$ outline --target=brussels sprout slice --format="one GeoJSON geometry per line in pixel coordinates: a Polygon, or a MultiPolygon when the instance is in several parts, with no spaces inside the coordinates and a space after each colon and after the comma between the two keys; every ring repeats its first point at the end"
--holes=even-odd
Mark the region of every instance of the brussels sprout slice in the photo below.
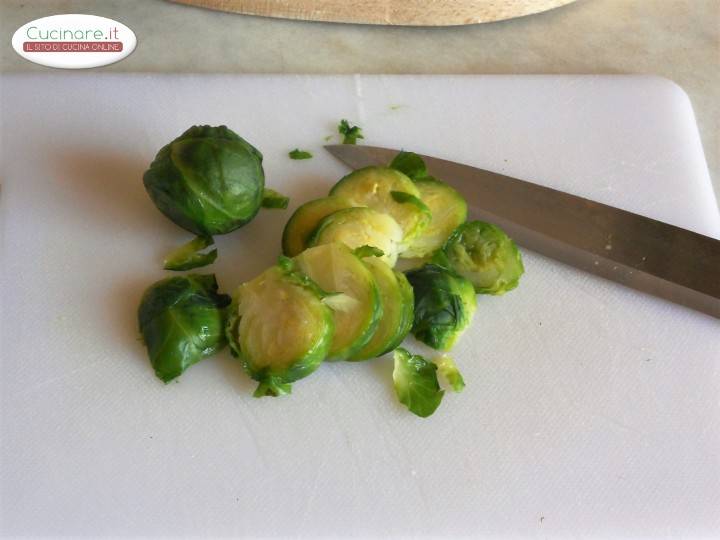
{"type": "Polygon", "coordinates": [[[297,208],[288,221],[284,229],[282,239],[282,248],[284,255],[291,257],[297,255],[307,248],[310,237],[322,219],[332,213],[353,206],[350,202],[340,197],[328,197],[309,201],[297,208]]]}
{"type": "Polygon", "coordinates": [[[446,354],[442,354],[433,362],[438,366],[438,370],[450,386],[453,391],[457,393],[461,392],[465,386],[464,380],[457,366],[452,358],[446,354]]]}
{"type": "Polygon", "coordinates": [[[383,251],[382,260],[392,267],[396,263],[402,237],[402,230],[395,220],[390,216],[365,207],[355,207],[340,210],[329,215],[322,219],[309,241],[309,245],[318,245],[336,242],[341,242],[352,249],[359,248],[366,245],[375,247],[383,251]]]}
{"type": "Polygon", "coordinates": [[[328,355],[329,359],[340,360],[349,358],[366,345],[373,335],[382,316],[382,307],[377,286],[371,273],[362,261],[343,244],[332,243],[306,249],[295,259],[298,269],[309,277],[326,291],[341,292],[358,301],[357,308],[347,311],[339,310],[334,312],[335,332],[328,355]]]}
{"type": "Polygon", "coordinates": [[[517,287],[524,270],[521,254],[513,240],[508,237],[503,230],[492,224],[480,221],[472,221],[461,225],[455,230],[443,247],[443,254],[452,269],[472,282],[476,292],[482,294],[501,295],[517,287]]]}
{"type": "Polygon", "coordinates": [[[309,375],[319,366],[329,351],[334,327],[332,311],[322,301],[320,289],[305,276],[285,264],[272,267],[251,281],[240,286],[233,301],[226,331],[232,352],[240,358],[247,373],[260,383],[256,392],[257,397],[268,395],[275,396],[290,393],[290,383],[309,375]]]}
{"type": "Polygon", "coordinates": [[[230,302],[230,297],[217,292],[218,286],[214,275],[188,275],[164,279],[150,286],[144,293],[138,311],[139,330],[148,351],[149,358],[157,376],[164,382],[168,382],[183,373],[188,367],[204,358],[218,352],[225,344],[225,336],[223,331],[225,323],[225,308],[230,302]]]}
{"type": "Polygon", "coordinates": [[[416,338],[434,349],[449,350],[469,324],[476,308],[476,298],[472,284],[466,279],[445,268],[435,264],[427,264],[421,268],[406,273],[407,278],[413,288],[415,299],[414,321],[412,331],[416,338]]]}
{"type": "Polygon", "coordinates": [[[415,184],[420,192],[420,198],[429,208],[432,215],[432,220],[419,236],[412,241],[408,249],[399,255],[403,258],[419,258],[428,256],[441,248],[455,229],[467,219],[467,204],[463,197],[453,188],[441,181],[431,177],[416,179],[415,184]]]}
{"type": "Polygon", "coordinates": [[[403,274],[394,271],[380,259],[373,257],[369,257],[363,260],[372,273],[379,290],[383,314],[378,326],[370,341],[350,359],[353,360],[364,360],[378,357],[392,350],[399,345],[409,332],[412,324],[413,316],[413,301],[412,290],[403,274]]]}
{"type": "Polygon", "coordinates": [[[430,222],[431,216],[430,210],[420,201],[420,193],[414,182],[401,172],[387,167],[367,167],[355,171],[341,179],[332,189],[330,194],[343,197],[350,201],[353,206],[367,206],[381,213],[388,214],[399,224],[403,232],[403,243],[407,245],[422,232],[430,222]],[[399,195],[402,192],[413,197],[399,195]]]}
{"type": "Polygon", "coordinates": [[[407,406],[410,411],[420,417],[427,417],[433,414],[442,401],[444,393],[439,386],[437,378],[437,366],[418,355],[414,355],[402,348],[397,348],[394,353],[394,363],[393,378],[395,391],[400,402],[407,406]]]}
{"type": "Polygon", "coordinates": [[[214,262],[217,257],[217,249],[213,249],[208,252],[202,252],[202,250],[214,244],[212,237],[198,236],[190,241],[178,247],[168,254],[164,260],[164,269],[168,270],[179,271],[187,270],[208,265],[214,262]]]}

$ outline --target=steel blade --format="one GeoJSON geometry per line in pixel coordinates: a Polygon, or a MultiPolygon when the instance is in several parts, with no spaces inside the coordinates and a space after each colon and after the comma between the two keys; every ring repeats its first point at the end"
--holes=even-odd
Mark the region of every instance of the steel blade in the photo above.
{"type": "MultiPolygon", "coordinates": [[[[429,156],[422,156],[430,173],[458,189],[466,199],[472,216],[499,225],[522,246],[588,272],[720,318],[720,241],[703,235],[646,217],[516,178],[429,156]]],[[[329,152],[352,168],[389,163],[399,150],[366,146],[333,145],[325,147],[329,152]]]]}

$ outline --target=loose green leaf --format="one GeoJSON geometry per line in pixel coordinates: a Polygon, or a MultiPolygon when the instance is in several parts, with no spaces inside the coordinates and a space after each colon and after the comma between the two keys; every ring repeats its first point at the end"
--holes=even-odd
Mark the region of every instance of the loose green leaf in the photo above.
{"type": "Polygon", "coordinates": [[[436,372],[438,368],[435,364],[426,360],[421,356],[412,354],[403,348],[397,348],[394,353],[394,363],[393,378],[395,390],[398,398],[411,412],[421,417],[430,416],[438,407],[444,394],[438,383],[436,372]]]}
{"type": "Polygon", "coordinates": [[[373,257],[383,257],[385,252],[381,249],[374,246],[368,245],[363,245],[353,250],[353,252],[356,256],[360,258],[373,257]]]}
{"type": "Polygon", "coordinates": [[[422,158],[417,154],[410,152],[400,151],[390,164],[390,167],[403,173],[413,180],[428,177],[428,172],[426,166],[422,158]]]}
{"type": "Polygon", "coordinates": [[[342,144],[350,144],[355,145],[358,139],[364,139],[361,128],[357,126],[351,126],[346,119],[342,119],[338,127],[338,131],[343,137],[342,144]]]}
{"type": "Polygon", "coordinates": [[[276,209],[286,209],[289,203],[289,198],[281,194],[274,190],[265,188],[263,192],[263,197],[261,205],[263,208],[276,209]]]}
{"type": "Polygon", "coordinates": [[[457,366],[452,358],[448,354],[443,354],[438,357],[435,362],[441,375],[443,376],[454,392],[459,393],[465,388],[465,382],[457,366]]]}
{"type": "Polygon", "coordinates": [[[391,191],[390,194],[393,200],[398,203],[405,204],[411,204],[421,210],[426,217],[428,224],[431,218],[431,213],[429,209],[425,203],[420,200],[417,196],[405,192],[399,191],[391,191]]]}
{"type": "Polygon", "coordinates": [[[217,248],[207,252],[200,251],[214,244],[212,237],[206,236],[198,236],[190,241],[180,246],[168,254],[164,260],[164,269],[168,270],[179,271],[187,270],[211,264],[217,259],[217,248]]]}
{"type": "Polygon", "coordinates": [[[217,292],[218,286],[214,275],[187,275],[164,279],[152,285],[145,291],[138,310],[139,329],[144,343],[147,347],[149,358],[157,376],[166,383],[177,377],[193,364],[219,351],[226,344],[224,331],[226,312],[225,308],[230,302],[230,297],[217,292]]]}
{"type": "Polygon", "coordinates": [[[313,156],[309,151],[301,150],[297,148],[291,151],[290,150],[289,155],[290,159],[297,160],[302,160],[311,159],[313,156]]]}

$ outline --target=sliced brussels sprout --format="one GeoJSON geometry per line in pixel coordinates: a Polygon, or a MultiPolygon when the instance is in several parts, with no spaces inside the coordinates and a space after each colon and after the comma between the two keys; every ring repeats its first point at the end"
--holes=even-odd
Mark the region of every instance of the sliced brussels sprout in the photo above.
{"type": "Polygon", "coordinates": [[[281,395],[290,393],[291,383],[309,375],[316,370],[327,354],[331,345],[334,327],[333,311],[322,301],[324,295],[320,288],[308,278],[294,269],[291,261],[285,261],[283,265],[273,266],[251,281],[239,286],[232,303],[226,331],[232,352],[241,359],[244,369],[252,378],[260,383],[255,393],[256,397],[281,395]]]}
{"type": "Polygon", "coordinates": [[[295,258],[299,270],[308,276],[325,291],[343,293],[358,302],[353,309],[334,311],[335,331],[328,356],[330,360],[348,359],[368,343],[375,331],[382,316],[382,308],[378,289],[370,271],[361,260],[346,245],[339,243],[332,243],[309,248],[295,258]]]}
{"type": "Polygon", "coordinates": [[[383,314],[378,326],[370,341],[360,350],[352,356],[351,361],[364,360],[378,357],[396,348],[408,334],[412,325],[413,315],[413,300],[412,289],[403,274],[392,270],[386,263],[376,257],[366,257],[364,261],[371,271],[379,290],[383,314]]]}
{"type": "Polygon", "coordinates": [[[322,219],[309,241],[309,245],[318,245],[340,241],[352,249],[367,245],[380,249],[384,253],[381,257],[384,262],[391,266],[396,263],[402,239],[402,230],[395,220],[388,215],[365,207],[355,207],[339,210],[322,219]]]}
{"type": "Polygon", "coordinates": [[[160,150],[143,177],[145,188],[158,209],[176,224],[200,236],[208,236],[227,233],[242,226],[254,218],[263,202],[264,186],[264,173],[262,165],[262,154],[250,144],[225,126],[193,126],[160,150]]]}
{"type": "Polygon", "coordinates": [[[168,382],[183,373],[188,367],[220,350],[226,343],[224,334],[225,318],[225,308],[230,302],[230,296],[218,293],[218,286],[214,275],[186,275],[161,280],[150,286],[144,293],[138,311],[139,330],[156,374],[163,382],[168,382]]]}
{"type": "Polygon", "coordinates": [[[312,200],[297,208],[288,221],[284,229],[282,239],[282,246],[283,254],[289,257],[297,255],[307,248],[310,237],[322,219],[332,213],[353,206],[350,202],[340,197],[330,197],[312,200]]]}
{"type": "Polygon", "coordinates": [[[419,236],[412,241],[408,249],[399,255],[403,258],[416,258],[425,257],[442,248],[445,243],[454,230],[467,219],[467,204],[464,198],[454,189],[445,183],[432,177],[426,177],[415,180],[415,184],[420,192],[420,197],[430,210],[432,215],[432,220],[419,236]]]}
{"type": "Polygon", "coordinates": [[[437,366],[433,363],[418,355],[414,355],[402,348],[397,348],[394,353],[394,363],[393,378],[395,391],[400,402],[407,406],[410,411],[420,417],[427,417],[433,414],[442,401],[444,393],[440,388],[437,377],[437,366]]]}
{"type": "Polygon", "coordinates": [[[469,324],[476,309],[476,298],[472,284],[465,278],[444,267],[434,264],[427,264],[421,268],[405,273],[413,289],[415,298],[414,321],[412,331],[416,338],[436,350],[449,350],[469,324]]]}
{"type": "Polygon", "coordinates": [[[411,241],[419,235],[430,222],[431,218],[430,210],[420,199],[420,192],[412,180],[399,171],[385,167],[367,167],[355,171],[341,179],[331,190],[330,194],[343,197],[350,201],[353,206],[366,206],[392,217],[400,226],[403,232],[403,244],[409,245],[411,241]]]}
{"type": "Polygon", "coordinates": [[[437,262],[448,264],[456,272],[471,281],[477,293],[484,294],[501,295],[517,287],[524,270],[521,254],[513,240],[500,228],[492,224],[480,221],[470,221],[459,226],[445,243],[441,254],[436,258],[437,262]]]}

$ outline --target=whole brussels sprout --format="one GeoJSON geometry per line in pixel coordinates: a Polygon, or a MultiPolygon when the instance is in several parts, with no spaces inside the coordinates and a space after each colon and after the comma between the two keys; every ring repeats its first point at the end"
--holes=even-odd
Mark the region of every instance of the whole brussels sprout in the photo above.
{"type": "Polygon", "coordinates": [[[188,367],[202,359],[219,351],[225,344],[225,308],[230,302],[230,297],[217,292],[218,286],[214,275],[187,275],[163,279],[150,286],[144,293],[138,311],[139,329],[153,367],[157,376],[164,382],[168,382],[183,373],[188,367]]]}
{"type": "Polygon", "coordinates": [[[206,125],[192,127],[160,150],[143,177],[145,188],[158,209],[179,226],[200,236],[209,236],[227,233],[242,226],[254,218],[261,206],[264,194],[264,173],[262,165],[263,156],[259,151],[226,126],[215,127],[206,125]]]}
{"type": "Polygon", "coordinates": [[[501,229],[495,225],[480,221],[470,221],[458,226],[448,239],[436,258],[436,262],[443,263],[472,282],[476,292],[482,294],[501,295],[517,287],[524,270],[521,254],[513,240],[501,229]]]}
{"type": "Polygon", "coordinates": [[[476,309],[476,297],[472,284],[465,278],[444,267],[434,264],[427,264],[420,268],[406,272],[406,276],[413,289],[415,302],[414,320],[412,332],[417,339],[437,350],[449,350],[469,324],[476,309]]]}

